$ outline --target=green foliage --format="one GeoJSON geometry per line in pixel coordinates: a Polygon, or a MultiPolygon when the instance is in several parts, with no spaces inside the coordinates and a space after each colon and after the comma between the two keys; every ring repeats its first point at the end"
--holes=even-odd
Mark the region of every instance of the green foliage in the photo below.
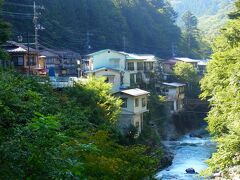
{"type": "Polygon", "coordinates": [[[193,65],[189,63],[181,62],[177,62],[174,67],[174,73],[178,78],[180,81],[191,84],[196,84],[198,82],[197,73],[197,72],[193,65]]]}
{"type": "Polygon", "coordinates": [[[221,34],[217,39],[214,45],[214,51],[213,60],[209,64],[207,68],[207,74],[201,82],[201,87],[203,91],[201,97],[209,100],[212,107],[208,115],[207,120],[209,125],[208,128],[216,141],[218,146],[218,150],[208,162],[210,166],[209,171],[212,172],[218,170],[226,170],[230,167],[240,164],[240,157],[239,153],[240,149],[239,132],[240,120],[239,122],[240,110],[240,98],[239,89],[240,75],[239,77],[240,61],[240,42],[238,29],[240,28],[240,22],[238,18],[230,20],[221,34]]]}
{"type": "Polygon", "coordinates": [[[47,84],[42,84],[38,83],[39,79],[17,74],[16,72],[1,71],[0,82],[0,171],[0,179],[122,179],[142,179],[146,177],[151,177],[154,173],[157,162],[157,160],[147,153],[148,147],[135,145],[131,146],[123,146],[119,144],[120,136],[116,128],[115,123],[119,113],[121,101],[111,96],[109,92],[110,88],[109,84],[105,84],[103,80],[92,79],[86,84],[77,84],[73,87],[59,92],[54,90],[47,84]]]}
{"type": "MultiPolygon", "coordinates": [[[[1,14],[0,16],[0,45],[7,41],[10,36],[10,25],[2,20],[1,14]]],[[[0,66],[1,64],[1,60],[5,60],[9,58],[8,57],[6,53],[0,49],[0,66]]],[[[2,9],[3,0],[0,0],[0,9],[2,9]]]]}

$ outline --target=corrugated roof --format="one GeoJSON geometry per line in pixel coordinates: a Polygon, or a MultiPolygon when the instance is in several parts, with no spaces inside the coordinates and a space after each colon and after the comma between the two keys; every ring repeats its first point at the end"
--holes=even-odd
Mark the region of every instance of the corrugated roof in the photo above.
{"type": "Polygon", "coordinates": [[[155,62],[156,60],[155,56],[150,54],[135,54],[123,52],[121,52],[127,55],[126,59],[129,60],[142,60],[150,62],[155,62]]]}
{"type": "Polygon", "coordinates": [[[136,96],[134,97],[139,96],[146,95],[150,94],[150,92],[136,88],[137,89],[130,89],[121,91],[121,93],[122,93],[132,96],[136,96]]]}
{"type": "Polygon", "coordinates": [[[175,87],[179,87],[186,86],[186,84],[179,83],[175,82],[171,83],[161,83],[164,85],[175,87]]]}
{"type": "Polygon", "coordinates": [[[25,49],[21,47],[16,47],[18,48],[8,49],[7,52],[12,53],[24,53],[28,51],[26,50],[25,49]]]}
{"type": "Polygon", "coordinates": [[[200,60],[193,59],[185,57],[176,57],[173,59],[180,61],[182,61],[188,63],[198,63],[200,60]]]}

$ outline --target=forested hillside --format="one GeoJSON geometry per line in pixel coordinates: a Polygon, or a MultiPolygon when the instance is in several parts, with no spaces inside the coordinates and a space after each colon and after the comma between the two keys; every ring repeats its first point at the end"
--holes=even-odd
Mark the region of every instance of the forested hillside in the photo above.
{"type": "MultiPolygon", "coordinates": [[[[39,10],[41,13],[39,22],[46,29],[40,32],[40,43],[48,47],[69,48],[84,54],[88,51],[94,51],[105,48],[111,48],[119,50],[126,50],[130,52],[151,53],[155,53],[164,57],[171,56],[172,44],[179,44],[181,35],[179,28],[175,24],[175,13],[170,5],[162,0],[154,0],[150,1],[144,0],[71,0],[39,0],[36,4],[45,6],[45,10],[39,10]]],[[[29,5],[33,5],[33,0],[5,0],[5,4],[3,8],[3,14],[6,20],[12,24],[14,29],[13,38],[16,38],[17,35],[26,31],[33,32],[33,28],[31,15],[34,11],[29,5]],[[15,3],[22,4],[22,7],[15,3]]]]}
{"type": "Polygon", "coordinates": [[[214,35],[219,32],[219,29],[226,23],[227,19],[227,14],[232,10],[233,6],[235,0],[169,0],[175,10],[178,14],[179,19],[178,20],[180,25],[181,23],[181,18],[183,14],[187,11],[191,11],[199,20],[199,27],[203,32],[209,36],[210,35],[214,35]]]}

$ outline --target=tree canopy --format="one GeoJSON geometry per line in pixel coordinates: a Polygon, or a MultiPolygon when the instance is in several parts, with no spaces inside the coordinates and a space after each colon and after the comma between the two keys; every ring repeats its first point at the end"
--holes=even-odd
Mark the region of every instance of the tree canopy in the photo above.
{"type": "Polygon", "coordinates": [[[122,138],[116,127],[117,118],[119,114],[121,102],[120,100],[110,95],[110,85],[104,83],[103,79],[96,80],[92,79],[86,84],[77,84],[73,87],[62,91],[53,90],[48,84],[40,84],[38,79],[5,70],[0,72],[0,162],[0,179],[120,179],[124,177],[126,179],[143,179],[147,177],[151,177],[154,173],[157,162],[151,155],[147,153],[148,147],[137,145],[133,145],[123,146],[120,142],[122,138]]]}
{"type": "Polygon", "coordinates": [[[179,79],[179,80],[183,82],[192,84],[197,82],[197,72],[193,65],[189,63],[181,62],[177,62],[175,66],[174,67],[174,73],[179,79]]]}
{"type": "MultiPolygon", "coordinates": [[[[216,40],[214,44],[214,51],[213,58],[207,67],[207,73],[201,82],[201,87],[203,91],[201,97],[209,100],[211,104],[211,110],[206,119],[208,122],[208,129],[213,136],[217,143],[218,148],[217,151],[207,163],[210,165],[209,172],[220,171],[227,171],[231,167],[240,165],[240,118],[240,102],[239,86],[240,78],[239,74],[240,64],[240,40],[239,36],[240,22],[239,18],[232,17],[222,31],[220,36],[216,40]]],[[[237,13],[239,10],[239,6],[237,6],[237,13]]],[[[238,0],[236,5],[238,5],[240,1],[238,0]]]]}

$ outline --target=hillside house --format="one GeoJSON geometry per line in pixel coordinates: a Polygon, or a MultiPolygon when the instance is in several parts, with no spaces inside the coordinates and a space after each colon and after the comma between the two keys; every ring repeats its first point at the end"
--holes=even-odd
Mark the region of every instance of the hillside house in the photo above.
{"type": "Polygon", "coordinates": [[[170,105],[170,109],[172,113],[176,113],[183,110],[184,108],[184,101],[183,103],[185,96],[185,84],[179,83],[173,82],[175,83],[162,83],[162,94],[166,96],[167,100],[168,101],[170,105]]]}
{"type": "Polygon", "coordinates": [[[11,60],[11,64],[19,71],[23,73],[25,73],[36,74],[39,67],[39,65],[37,61],[38,60],[37,56],[37,52],[35,49],[31,48],[29,48],[29,55],[28,52],[28,47],[27,47],[24,45],[23,44],[12,41],[7,41],[6,43],[2,45],[2,49],[9,53],[11,60]]]}
{"type": "Polygon", "coordinates": [[[198,65],[198,64],[200,60],[193,59],[184,57],[176,57],[174,58],[178,63],[179,61],[182,62],[188,63],[192,64],[195,69],[197,69],[198,65]]]}
{"type": "Polygon", "coordinates": [[[124,134],[128,133],[130,127],[133,126],[137,129],[138,136],[141,132],[143,128],[143,120],[144,122],[143,114],[147,112],[148,112],[147,104],[149,92],[139,89],[130,89],[128,90],[124,90],[119,92],[115,94],[115,96],[121,98],[123,102],[122,107],[122,109],[118,125],[121,130],[124,134]]]}
{"type": "Polygon", "coordinates": [[[77,62],[80,61],[81,61],[81,55],[79,53],[68,50],[64,50],[62,51],[52,51],[53,53],[58,55],[60,60],[59,68],[60,70],[59,75],[62,76],[78,76],[78,66],[77,62]]]}
{"type": "Polygon", "coordinates": [[[122,89],[139,87],[140,83],[150,83],[150,77],[151,73],[154,73],[155,65],[157,58],[152,55],[139,55],[122,52],[107,49],[105,50],[99,51],[88,55],[88,65],[89,65],[87,73],[89,75],[93,75],[97,77],[106,77],[106,81],[112,83],[113,87],[113,92],[117,92],[122,89]]]}
{"type": "Polygon", "coordinates": [[[39,52],[39,61],[41,62],[42,60],[42,63],[39,64],[42,64],[42,66],[46,66],[45,67],[48,71],[49,74],[49,70],[53,69],[54,73],[56,73],[56,75],[57,77],[59,73],[60,75],[60,59],[58,55],[54,53],[49,50],[44,49],[39,52]]]}
{"type": "Polygon", "coordinates": [[[200,60],[197,65],[197,69],[198,73],[199,76],[203,76],[206,72],[206,68],[208,61],[209,60],[200,60]]]}
{"type": "Polygon", "coordinates": [[[200,62],[205,62],[201,60],[192,59],[184,57],[175,57],[173,58],[162,62],[163,72],[164,80],[167,81],[165,80],[171,81],[173,75],[173,71],[174,67],[177,62],[183,62],[192,64],[193,66],[197,71],[197,72],[201,71],[203,71],[198,68],[203,68],[205,67],[201,65],[202,63],[200,62]],[[199,64],[200,63],[200,66],[199,64]]]}
{"type": "Polygon", "coordinates": [[[113,87],[112,88],[112,92],[118,92],[119,90],[128,88],[130,85],[130,75],[129,73],[125,71],[126,61],[126,55],[123,53],[116,51],[108,49],[100,51],[88,55],[89,67],[89,71],[86,73],[89,75],[93,75],[98,78],[99,77],[105,77],[107,82],[111,83],[113,87]]]}

